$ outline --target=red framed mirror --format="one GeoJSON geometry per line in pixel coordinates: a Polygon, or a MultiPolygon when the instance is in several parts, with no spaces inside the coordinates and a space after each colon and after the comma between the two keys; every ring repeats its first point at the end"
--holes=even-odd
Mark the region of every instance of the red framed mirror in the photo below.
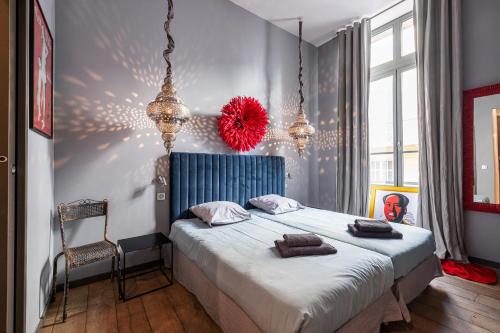
{"type": "Polygon", "coordinates": [[[464,161],[463,172],[463,187],[464,209],[485,212],[500,213],[500,83],[464,91],[463,100],[463,157],[464,161]]]}

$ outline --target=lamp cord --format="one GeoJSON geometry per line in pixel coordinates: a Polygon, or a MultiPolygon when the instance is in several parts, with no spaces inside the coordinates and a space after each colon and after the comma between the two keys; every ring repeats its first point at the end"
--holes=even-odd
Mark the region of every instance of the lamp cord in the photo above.
{"type": "Polygon", "coordinates": [[[299,82],[299,90],[300,98],[299,113],[303,113],[303,106],[304,100],[303,89],[302,72],[303,68],[302,49],[302,25],[303,23],[301,19],[299,22],[299,76],[298,74],[299,82]]]}
{"type": "Polygon", "coordinates": [[[168,8],[167,19],[164,24],[164,29],[167,35],[168,42],[167,47],[163,52],[163,56],[167,64],[165,83],[171,82],[172,78],[172,65],[170,59],[170,54],[174,52],[175,44],[174,40],[170,32],[170,24],[174,17],[173,6],[173,0],[167,0],[168,4],[168,8]]]}

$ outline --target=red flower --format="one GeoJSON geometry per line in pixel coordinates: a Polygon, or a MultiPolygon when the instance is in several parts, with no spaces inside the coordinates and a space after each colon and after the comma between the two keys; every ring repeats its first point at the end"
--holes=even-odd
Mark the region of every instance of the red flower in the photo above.
{"type": "Polygon", "coordinates": [[[250,97],[244,97],[240,96],[232,99],[221,109],[222,116],[218,118],[218,123],[219,133],[222,138],[233,150],[240,151],[248,151],[255,148],[257,144],[261,142],[266,132],[269,121],[266,110],[262,106],[257,99],[250,97]]]}

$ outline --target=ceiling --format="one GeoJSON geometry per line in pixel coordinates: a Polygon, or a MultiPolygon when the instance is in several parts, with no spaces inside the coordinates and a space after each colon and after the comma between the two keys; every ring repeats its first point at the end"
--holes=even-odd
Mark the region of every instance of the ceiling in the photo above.
{"type": "Polygon", "coordinates": [[[302,16],[304,21],[303,32],[303,38],[314,45],[319,46],[333,37],[338,29],[356,19],[364,17],[370,16],[398,2],[398,0],[229,0],[260,17],[289,32],[298,35],[298,26],[297,22],[294,18],[302,16]]]}

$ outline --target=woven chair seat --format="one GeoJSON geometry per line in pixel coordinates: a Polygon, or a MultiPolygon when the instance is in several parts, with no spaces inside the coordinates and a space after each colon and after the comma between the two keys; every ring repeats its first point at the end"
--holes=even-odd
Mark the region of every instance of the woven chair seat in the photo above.
{"type": "Polygon", "coordinates": [[[116,249],[115,245],[110,242],[104,240],[102,241],[77,247],[67,248],[66,254],[71,268],[80,267],[80,266],[100,261],[113,256],[116,255],[116,249]]]}

